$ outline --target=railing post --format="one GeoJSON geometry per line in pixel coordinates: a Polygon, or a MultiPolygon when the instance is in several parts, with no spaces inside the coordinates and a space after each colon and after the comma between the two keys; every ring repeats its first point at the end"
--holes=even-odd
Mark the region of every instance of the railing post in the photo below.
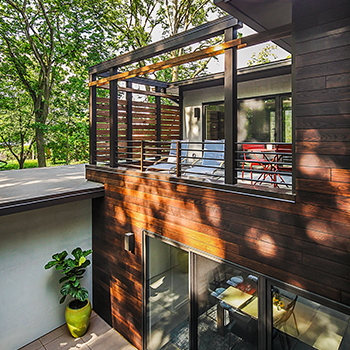
{"type": "MultiPolygon", "coordinates": [[[[126,114],[127,112],[127,159],[128,159],[132,160],[133,156],[132,152],[133,152],[132,146],[133,148],[133,143],[128,141],[132,141],[132,96],[132,92],[127,92],[126,95],[127,104],[126,109],[127,109],[126,114]]],[[[126,87],[128,88],[132,88],[132,82],[127,81],[126,83],[126,87]]]]}
{"type": "Polygon", "coordinates": [[[145,171],[144,170],[144,150],[145,152],[144,146],[144,142],[145,144],[144,140],[141,140],[141,155],[140,164],[141,172],[145,171]]]}
{"type": "MultiPolygon", "coordinates": [[[[237,79],[237,47],[236,47],[225,50],[225,104],[225,184],[236,184],[237,180],[235,174],[237,168],[237,163],[235,160],[237,156],[237,79]]],[[[225,41],[229,41],[237,38],[237,30],[231,27],[231,28],[225,30],[225,41]]]]}
{"type": "Polygon", "coordinates": [[[181,177],[181,142],[179,141],[177,141],[177,158],[176,175],[177,177],[181,177]]]}
{"type": "MultiPolygon", "coordinates": [[[[161,154],[161,150],[159,146],[160,146],[161,136],[161,98],[160,96],[156,96],[155,98],[156,106],[156,130],[157,150],[157,154],[161,154]]],[[[161,88],[157,86],[155,88],[156,93],[157,92],[161,92],[161,88]]]]}
{"type": "MultiPolygon", "coordinates": [[[[96,142],[97,135],[96,134],[96,109],[97,93],[97,89],[96,84],[95,86],[91,86],[89,89],[89,162],[91,165],[95,165],[96,163],[97,152],[96,147],[97,147],[96,142]]],[[[91,82],[96,80],[96,74],[90,74],[89,77],[89,81],[91,82]]]]}
{"type": "MultiPolygon", "coordinates": [[[[109,82],[109,92],[110,96],[109,101],[109,107],[110,129],[110,167],[116,167],[118,163],[118,89],[117,80],[113,80],[109,82]]],[[[109,75],[111,76],[117,74],[117,67],[109,69],[109,75]]]]}

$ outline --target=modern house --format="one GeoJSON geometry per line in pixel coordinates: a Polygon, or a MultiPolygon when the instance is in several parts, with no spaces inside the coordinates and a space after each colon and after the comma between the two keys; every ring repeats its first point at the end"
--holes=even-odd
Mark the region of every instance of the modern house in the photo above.
{"type": "Polygon", "coordinates": [[[342,350],[350,348],[350,258],[350,157],[350,17],[348,0],[267,1],[215,0],[228,16],[90,68],[90,164],[86,168],[86,180],[81,166],[3,172],[0,179],[1,195],[0,201],[1,349],[19,348],[64,323],[55,276],[44,270],[43,266],[54,252],[77,247],[93,248],[93,269],[87,272],[86,286],[92,295],[94,310],[139,349],[297,349],[342,350]],[[143,74],[213,56],[225,55],[225,72],[169,84],[151,79],[143,74]],[[236,63],[240,50],[270,40],[291,53],[292,59],[237,70],[236,63]],[[172,60],[137,69],[133,64],[220,35],[225,35],[225,43],[172,60]],[[236,40],[236,33],[244,22],[259,33],[236,40]]]}
{"type": "Polygon", "coordinates": [[[92,199],[93,303],[95,311],[139,349],[295,349],[344,350],[350,348],[350,191],[350,17],[348,0],[265,1],[215,0],[216,4],[227,12],[228,16],[97,65],[90,68],[90,164],[86,168],[86,178],[104,184],[105,196],[92,199]],[[150,79],[145,74],[221,54],[225,54],[225,70],[222,74],[169,84],[150,79]],[[271,40],[291,53],[291,60],[236,71],[237,50],[271,40]],[[223,44],[174,59],[136,68],[132,64],[224,34],[226,40],[223,44]],[[237,40],[237,31],[244,22],[258,33],[237,40]],[[152,96],[148,101],[137,99],[141,95],[152,96]],[[164,162],[158,161],[168,155],[164,162]]]}

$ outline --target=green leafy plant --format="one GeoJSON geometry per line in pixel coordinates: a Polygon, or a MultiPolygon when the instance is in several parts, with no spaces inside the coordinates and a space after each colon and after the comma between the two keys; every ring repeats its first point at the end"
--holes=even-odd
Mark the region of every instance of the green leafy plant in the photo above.
{"type": "Polygon", "coordinates": [[[84,302],[88,297],[88,292],[85,288],[81,286],[80,281],[82,279],[87,267],[90,265],[90,261],[86,257],[91,254],[92,250],[88,250],[84,251],[78,247],[72,251],[72,255],[75,259],[67,258],[68,254],[67,251],[62,251],[61,253],[57,253],[52,256],[52,260],[47,263],[44,268],[49,269],[55,266],[55,269],[65,275],[61,279],[60,277],[59,283],[63,283],[61,287],[60,292],[62,294],[62,298],[60,299],[60,303],[63,303],[68,295],[69,295],[79,301],[84,302]]]}

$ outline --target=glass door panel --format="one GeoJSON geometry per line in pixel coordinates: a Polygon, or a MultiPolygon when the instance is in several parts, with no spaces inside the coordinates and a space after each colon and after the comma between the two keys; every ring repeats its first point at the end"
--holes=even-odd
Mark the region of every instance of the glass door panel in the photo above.
{"type": "Polygon", "coordinates": [[[293,349],[294,350],[316,349],[321,350],[346,350],[350,340],[349,332],[350,330],[350,316],[324,306],[318,303],[289,292],[280,288],[273,287],[272,292],[272,302],[273,330],[272,334],[273,350],[293,349]]]}
{"type": "Polygon", "coordinates": [[[258,282],[258,278],[235,267],[222,263],[218,263],[202,256],[197,256],[196,261],[196,296],[198,308],[198,328],[197,333],[199,350],[210,350],[245,349],[250,350],[257,349],[258,321],[258,299],[257,294],[258,282]]]}
{"type": "Polygon", "coordinates": [[[283,134],[282,140],[283,142],[290,143],[292,142],[292,97],[282,98],[282,136],[283,134]]]}
{"type": "Polygon", "coordinates": [[[206,126],[205,131],[206,129],[205,139],[210,140],[220,140],[225,138],[224,133],[224,104],[216,104],[214,105],[209,105],[205,106],[205,116],[206,126]]]}
{"type": "Polygon", "coordinates": [[[156,350],[161,349],[165,350],[178,349],[182,350],[189,349],[189,274],[188,261],[189,257],[187,252],[167,244],[157,239],[147,237],[147,275],[146,279],[147,297],[147,350],[156,350]]]}

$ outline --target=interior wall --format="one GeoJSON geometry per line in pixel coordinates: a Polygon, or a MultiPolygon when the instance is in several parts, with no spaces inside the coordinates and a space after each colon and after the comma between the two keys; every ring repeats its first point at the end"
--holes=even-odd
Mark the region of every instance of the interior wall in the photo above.
{"type": "MultiPolygon", "coordinates": [[[[0,295],[0,329],[1,349],[17,349],[58,327],[65,323],[64,313],[66,304],[70,301],[69,297],[63,305],[59,304],[60,294],[60,286],[58,282],[62,275],[53,269],[45,271],[44,266],[51,258],[54,253],[65,250],[69,253],[78,246],[85,250],[91,248],[92,226],[91,211],[92,213],[91,200],[84,200],[72,203],[59,205],[0,217],[0,278],[1,282],[0,295]]],[[[89,291],[89,297],[92,301],[92,270],[91,265],[87,270],[82,283],[89,291]]]]}
{"type": "Polygon", "coordinates": [[[159,240],[154,239],[150,239],[149,242],[150,247],[149,248],[150,252],[152,252],[152,258],[150,259],[149,274],[150,279],[168,270],[172,267],[171,264],[171,253],[170,246],[165,244],[159,240]]]}

